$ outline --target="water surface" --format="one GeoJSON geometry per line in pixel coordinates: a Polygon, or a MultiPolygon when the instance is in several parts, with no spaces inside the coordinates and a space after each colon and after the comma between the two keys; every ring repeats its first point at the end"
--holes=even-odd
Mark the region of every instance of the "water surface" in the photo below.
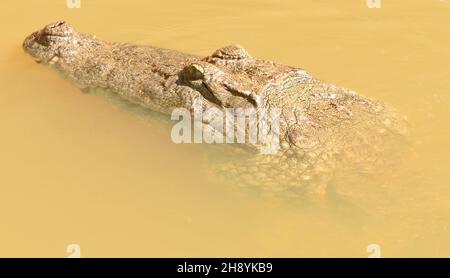
{"type": "Polygon", "coordinates": [[[0,138],[0,256],[65,257],[67,244],[78,244],[84,257],[142,256],[146,257],[247,256],[343,256],[366,257],[368,244],[379,244],[382,256],[450,256],[450,150],[449,146],[450,90],[450,2],[441,0],[382,1],[382,9],[368,9],[365,0],[338,1],[294,0],[220,0],[116,1],[98,0],[82,1],[81,9],[67,9],[65,0],[33,1],[3,1],[0,20],[2,31],[0,57],[0,123],[2,131],[0,138]],[[211,157],[217,154],[216,150],[203,145],[176,145],[172,143],[168,125],[138,114],[95,94],[83,94],[74,86],[35,62],[22,51],[21,44],[26,35],[48,23],[61,18],[66,19],[80,31],[94,34],[103,39],[154,45],[206,56],[219,47],[235,43],[242,45],[254,56],[304,68],[317,77],[387,102],[407,116],[412,127],[411,137],[416,154],[392,176],[381,176],[370,182],[361,178],[348,178],[349,187],[362,188],[372,198],[304,203],[263,198],[237,190],[235,184],[214,183],[206,177],[211,157]]]}

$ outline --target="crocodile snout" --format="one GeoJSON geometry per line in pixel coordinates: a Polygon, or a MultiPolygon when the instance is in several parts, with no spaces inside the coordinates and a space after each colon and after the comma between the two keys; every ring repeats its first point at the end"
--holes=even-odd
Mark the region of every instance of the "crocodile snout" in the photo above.
{"type": "Polygon", "coordinates": [[[74,35],[74,29],[68,23],[63,20],[60,20],[56,22],[49,24],[42,29],[34,32],[26,38],[23,44],[25,48],[34,42],[44,46],[48,46],[50,42],[49,38],[53,37],[68,37],[74,35]]]}
{"type": "Polygon", "coordinates": [[[70,24],[63,20],[60,20],[53,23],[47,25],[43,28],[39,30],[34,32],[26,37],[22,45],[25,51],[30,54],[38,61],[46,61],[51,60],[54,56],[58,54],[60,49],[70,43],[73,37],[77,35],[75,31],[70,24]]]}

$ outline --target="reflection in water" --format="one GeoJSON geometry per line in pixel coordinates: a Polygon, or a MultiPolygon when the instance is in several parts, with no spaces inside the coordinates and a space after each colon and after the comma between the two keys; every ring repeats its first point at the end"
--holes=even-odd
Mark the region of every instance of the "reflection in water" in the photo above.
{"type": "Polygon", "coordinates": [[[10,26],[15,10],[21,9],[21,20],[2,32],[1,68],[0,121],[4,132],[1,138],[0,217],[4,228],[0,233],[0,256],[65,256],[68,244],[79,245],[84,256],[366,256],[369,244],[378,244],[382,256],[449,256],[450,250],[448,147],[449,89],[448,70],[450,39],[448,35],[449,5],[440,1],[408,1],[408,5],[388,2],[380,9],[368,9],[364,1],[350,1],[346,4],[329,1],[217,1],[213,4],[206,1],[168,1],[164,3],[139,0],[125,2],[98,0],[84,4],[81,9],[66,9],[64,1],[42,1],[3,4],[2,26],[10,26]],[[49,70],[34,63],[19,47],[25,35],[47,23],[63,17],[80,30],[111,40],[150,44],[205,56],[221,46],[236,43],[243,45],[255,56],[305,68],[315,76],[389,103],[408,116],[412,132],[410,137],[414,151],[399,166],[386,165],[381,176],[336,171],[341,176],[330,183],[347,194],[330,194],[325,197],[303,200],[262,195],[252,190],[242,189],[237,183],[211,178],[211,164],[241,158],[242,154],[229,151],[229,146],[175,145],[170,140],[171,122],[141,108],[122,103],[100,93],[84,94],[49,70]]]}

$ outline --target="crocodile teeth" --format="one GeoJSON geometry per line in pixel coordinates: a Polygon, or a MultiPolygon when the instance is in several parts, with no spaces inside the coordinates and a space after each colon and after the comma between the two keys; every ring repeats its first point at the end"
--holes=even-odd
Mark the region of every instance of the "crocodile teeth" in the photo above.
{"type": "Polygon", "coordinates": [[[49,60],[49,64],[52,65],[54,65],[59,59],[59,57],[55,56],[53,57],[49,60]]]}

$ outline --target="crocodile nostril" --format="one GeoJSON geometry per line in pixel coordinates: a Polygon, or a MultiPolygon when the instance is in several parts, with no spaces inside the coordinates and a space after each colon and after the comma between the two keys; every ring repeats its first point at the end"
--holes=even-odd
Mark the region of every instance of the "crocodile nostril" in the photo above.
{"type": "Polygon", "coordinates": [[[45,30],[43,30],[33,33],[33,35],[35,38],[35,39],[39,41],[41,39],[45,32],[43,31],[45,30]]]}
{"type": "Polygon", "coordinates": [[[42,45],[47,46],[49,45],[49,42],[47,36],[48,33],[44,30],[42,30],[33,34],[34,37],[36,42],[42,45]]]}

